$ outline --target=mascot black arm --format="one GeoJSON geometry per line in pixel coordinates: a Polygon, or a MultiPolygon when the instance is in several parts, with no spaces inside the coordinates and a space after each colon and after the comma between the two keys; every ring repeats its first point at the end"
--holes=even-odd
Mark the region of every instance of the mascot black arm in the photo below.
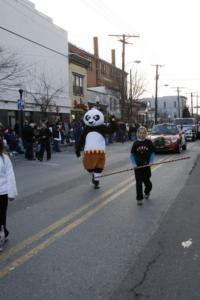
{"type": "Polygon", "coordinates": [[[77,144],[76,143],[76,148],[75,150],[77,157],[80,157],[80,153],[83,148],[85,144],[86,134],[87,136],[88,130],[87,132],[87,128],[86,126],[81,134],[80,138],[77,144]]]}

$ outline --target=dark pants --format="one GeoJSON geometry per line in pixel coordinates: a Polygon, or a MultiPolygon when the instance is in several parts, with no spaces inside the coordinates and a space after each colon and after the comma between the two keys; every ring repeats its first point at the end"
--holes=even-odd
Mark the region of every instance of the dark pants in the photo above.
{"type": "Polygon", "coordinates": [[[6,227],[7,210],[8,204],[8,195],[4,194],[6,195],[0,195],[0,228],[3,225],[5,233],[5,237],[7,237],[9,233],[6,227]]]}
{"type": "Polygon", "coordinates": [[[57,152],[61,152],[59,145],[60,142],[57,140],[53,140],[53,150],[57,152]]]}
{"type": "Polygon", "coordinates": [[[38,159],[41,160],[43,160],[43,158],[45,150],[46,150],[47,154],[47,160],[51,159],[51,149],[50,142],[49,140],[47,141],[41,141],[40,144],[40,150],[38,155],[38,159]]]}
{"type": "Polygon", "coordinates": [[[142,200],[143,198],[143,183],[145,187],[144,189],[144,193],[146,194],[149,194],[152,189],[152,184],[150,180],[151,174],[151,169],[148,167],[144,168],[142,168],[137,170],[137,169],[135,170],[136,186],[136,196],[137,200],[142,200]]]}
{"type": "Polygon", "coordinates": [[[29,142],[25,141],[24,143],[25,153],[25,158],[29,160],[32,160],[33,158],[33,142],[29,142]]]}

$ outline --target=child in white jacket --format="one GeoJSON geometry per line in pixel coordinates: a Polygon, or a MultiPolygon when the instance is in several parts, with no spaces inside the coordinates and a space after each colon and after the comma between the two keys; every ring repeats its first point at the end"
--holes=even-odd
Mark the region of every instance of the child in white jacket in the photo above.
{"type": "Polygon", "coordinates": [[[8,155],[4,153],[4,143],[2,138],[0,136],[0,250],[1,252],[4,243],[8,238],[9,232],[6,227],[7,212],[8,200],[13,200],[16,198],[17,194],[17,189],[16,184],[15,177],[12,164],[10,159],[8,155]]]}

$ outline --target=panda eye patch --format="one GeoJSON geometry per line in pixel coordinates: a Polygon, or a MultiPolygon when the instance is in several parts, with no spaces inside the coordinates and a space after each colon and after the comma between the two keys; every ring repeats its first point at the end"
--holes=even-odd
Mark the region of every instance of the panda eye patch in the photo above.
{"type": "Polygon", "coordinates": [[[91,118],[88,114],[85,118],[88,122],[91,118]]]}
{"type": "Polygon", "coordinates": [[[93,115],[93,119],[96,121],[97,121],[101,118],[100,117],[99,115],[95,115],[94,117],[93,115]]]}

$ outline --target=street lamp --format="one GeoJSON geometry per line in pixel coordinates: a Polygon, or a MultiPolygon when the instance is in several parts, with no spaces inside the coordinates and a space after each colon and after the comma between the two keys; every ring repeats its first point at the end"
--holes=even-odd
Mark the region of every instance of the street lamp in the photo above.
{"type": "Polygon", "coordinates": [[[25,105],[24,101],[22,95],[23,97],[23,93],[24,91],[22,88],[18,90],[18,91],[20,95],[19,99],[17,101],[17,105],[19,113],[19,135],[21,138],[22,134],[23,120],[23,112],[25,105]]]}
{"type": "Polygon", "coordinates": [[[135,61],[130,61],[125,64],[125,67],[130,64],[134,64],[133,63],[137,64],[141,63],[141,60],[133,60],[135,61]]]}

